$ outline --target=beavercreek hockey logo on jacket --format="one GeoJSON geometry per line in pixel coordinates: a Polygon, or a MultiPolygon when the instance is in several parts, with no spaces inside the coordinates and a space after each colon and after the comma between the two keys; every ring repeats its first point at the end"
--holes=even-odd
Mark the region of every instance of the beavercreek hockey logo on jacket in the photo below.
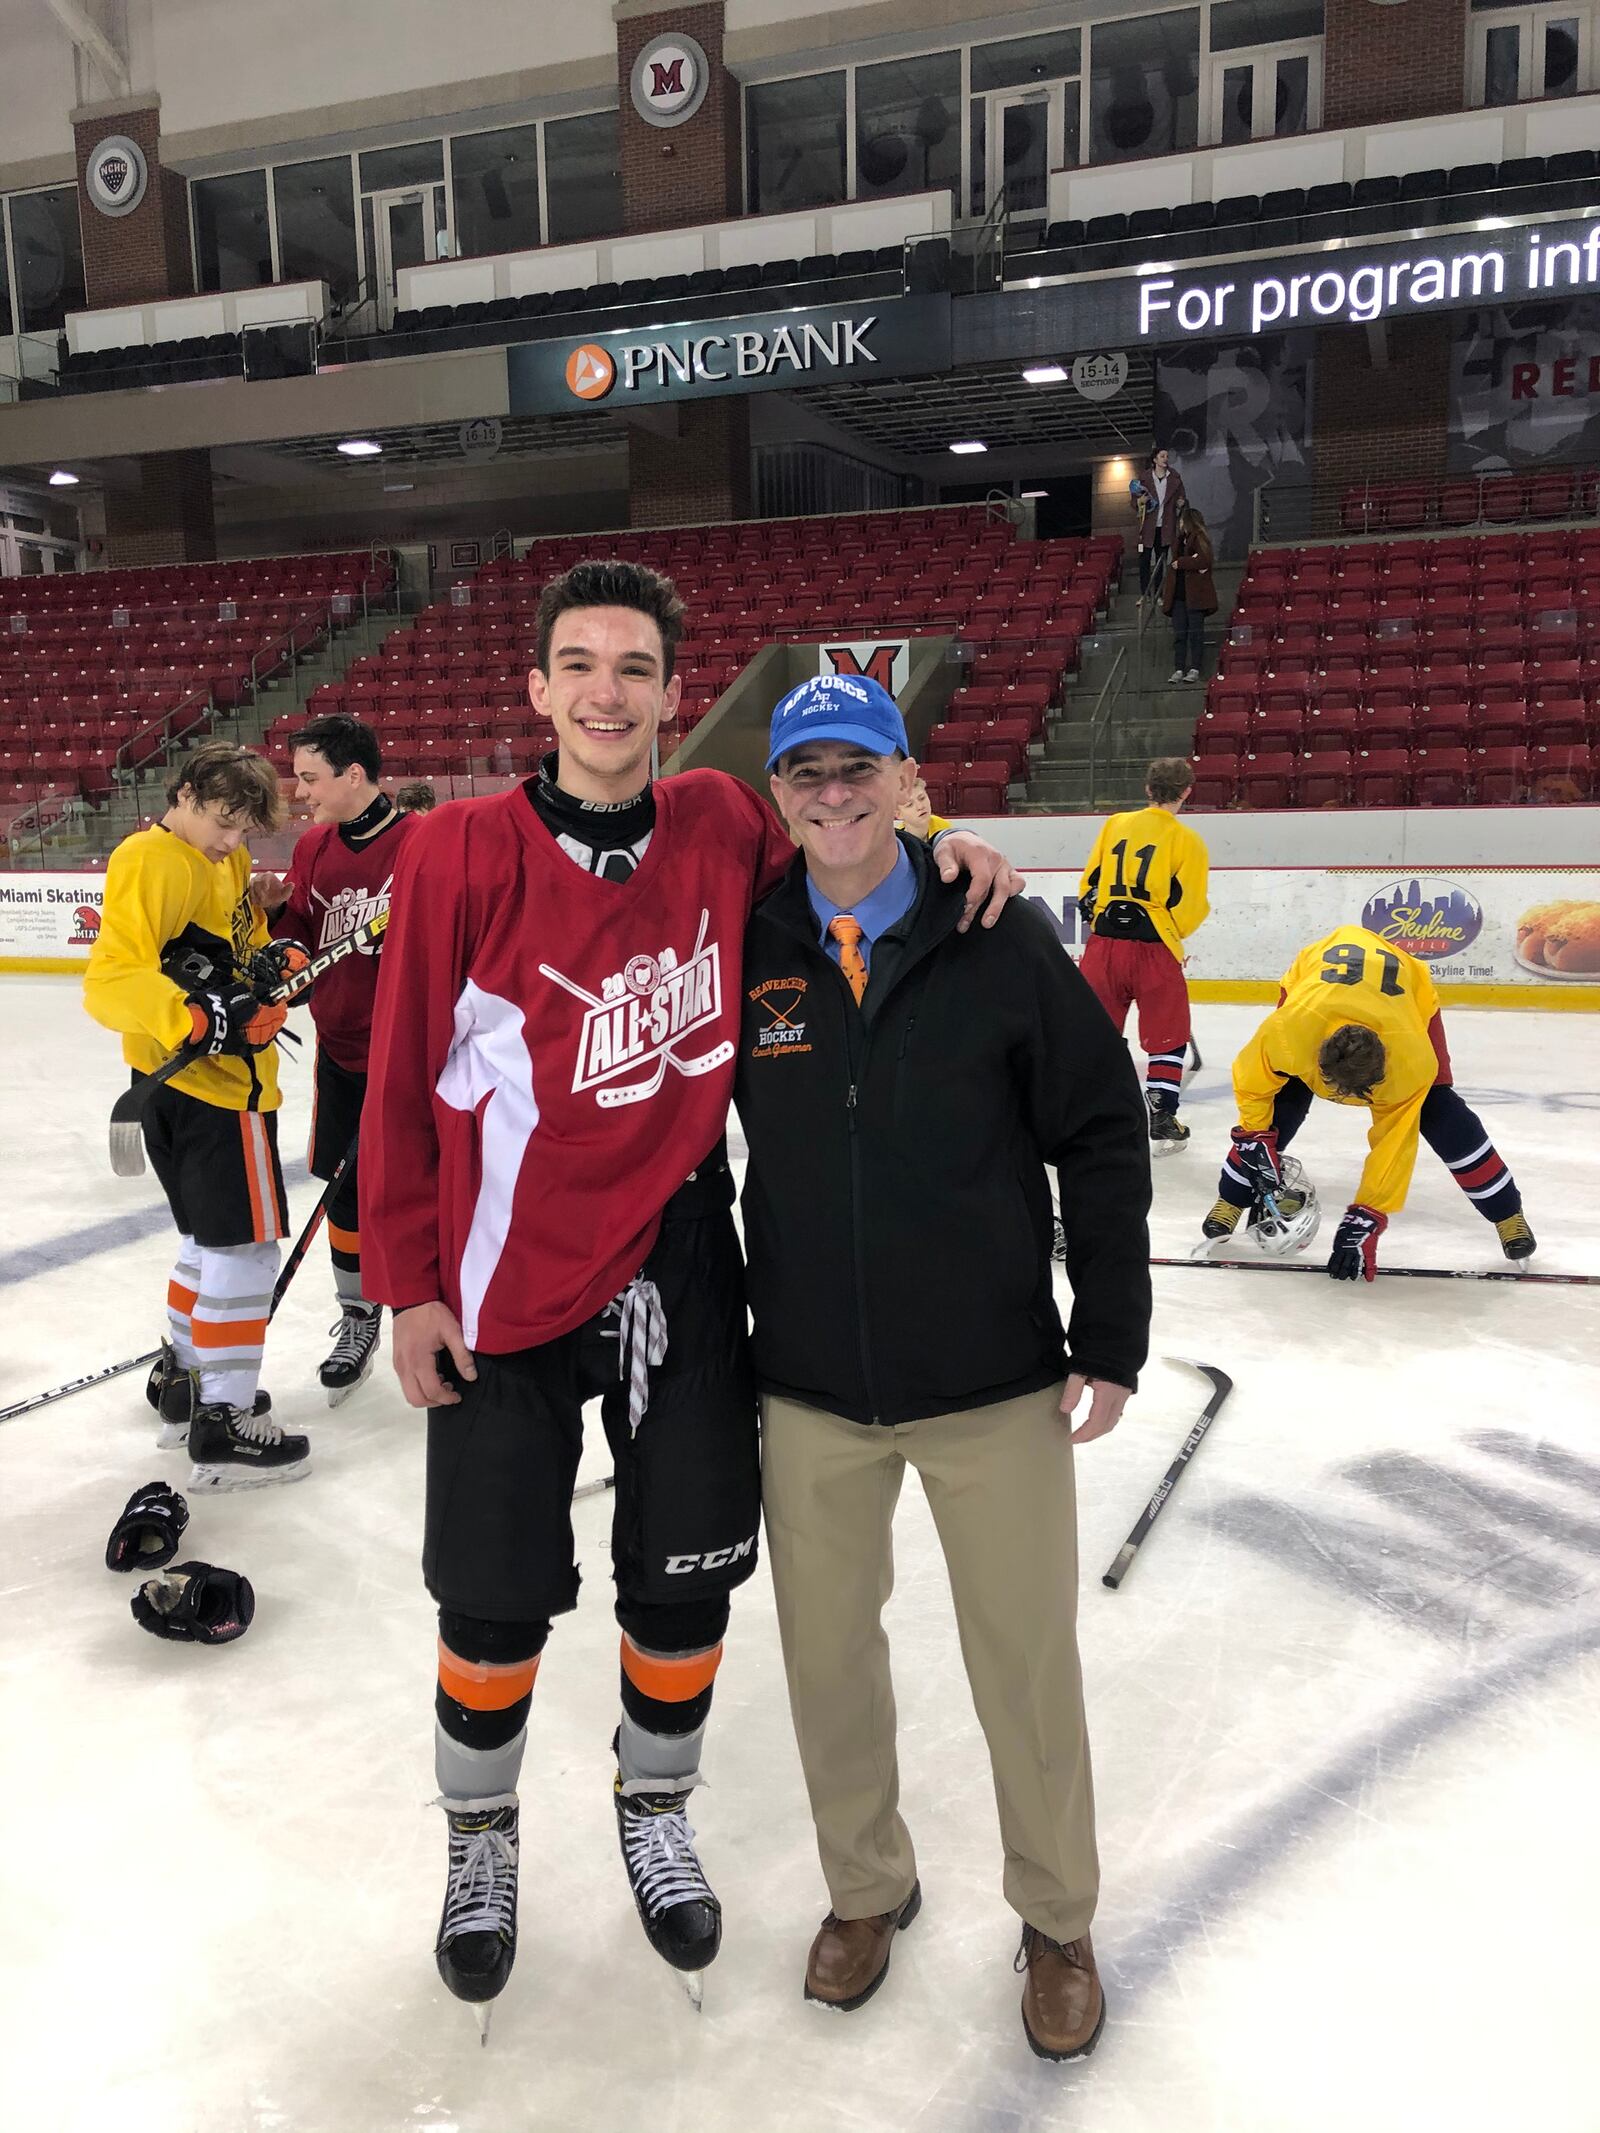
{"type": "Polygon", "coordinates": [[[724,1065],[733,1055],[734,1045],[726,1040],[687,1058],[679,1048],[719,1020],[723,1008],[718,944],[705,942],[710,913],[703,908],[694,952],[682,963],[673,949],[632,956],[622,970],[605,978],[599,998],[550,965],[541,963],[539,971],[585,1005],[572,1089],[574,1095],[593,1089],[602,1109],[631,1104],[653,1097],[662,1085],[668,1065],[684,1076],[697,1077],[724,1065]]]}
{"type": "Polygon", "coordinates": [[[805,978],[780,978],[766,981],[750,991],[747,997],[768,1016],[767,1024],[756,1032],[751,1054],[752,1058],[801,1055],[813,1050],[806,1040],[806,1023],[800,1014],[809,987],[805,978]]]}
{"type": "MultiPolygon", "coordinates": [[[[365,926],[380,913],[389,910],[392,873],[375,892],[351,886],[343,887],[330,899],[314,888],[312,894],[316,901],[324,906],[316,953],[334,945],[365,926]]],[[[378,942],[363,943],[359,952],[368,955],[375,954],[378,942]]]]}

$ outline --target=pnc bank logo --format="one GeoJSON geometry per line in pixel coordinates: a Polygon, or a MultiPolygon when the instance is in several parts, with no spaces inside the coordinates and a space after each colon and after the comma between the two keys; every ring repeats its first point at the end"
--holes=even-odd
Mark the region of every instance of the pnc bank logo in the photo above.
{"type": "Polygon", "coordinates": [[[565,367],[565,381],[570,392],[581,401],[591,402],[604,398],[612,389],[616,381],[616,366],[610,354],[596,342],[580,344],[569,354],[565,367]]]}

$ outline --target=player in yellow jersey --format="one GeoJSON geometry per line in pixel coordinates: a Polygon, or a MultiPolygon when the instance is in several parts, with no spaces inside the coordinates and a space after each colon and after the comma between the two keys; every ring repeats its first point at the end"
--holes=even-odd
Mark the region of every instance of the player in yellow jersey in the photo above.
{"type": "Polygon", "coordinates": [[[172,774],[162,821],[123,840],[109,859],[101,928],[85,974],[84,1005],[93,1019],[123,1035],[123,1058],[137,1080],[183,1049],[194,1061],[147,1097],[142,1117],[145,1146],[179,1230],[179,1251],[168,1288],[169,1338],[147,1391],[163,1418],[162,1446],[189,1444],[192,1488],[238,1488],[297,1478],[308,1468],[308,1440],[286,1435],[270,1418],[270,1400],[257,1389],[267,1320],[287,1213],[276,1135],[279,1094],[273,1043],[286,1014],[257,993],[308,958],[300,947],[268,948],[266,921],[249,898],[251,862],[243,841],[250,827],[271,830],[283,819],[277,774],[264,757],[227,741],[204,743],[172,774]]]}
{"type": "Polygon", "coordinates": [[[1273,1202],[1283,1184],[1282,1154],[1303,1124],[1314,1096],[1370,1109],[1369,1152],[1355,1197],[1339,1224],[1327,1270],[1335,1280],[1374,1279],[1378,1238],[1407,1196],[1420,1134],[1480,1211],[1495,1226],[1507,1258],[1525,1259],[1536,1249],[1517,1186],[1478,1118],[1455,1090],[1437,993],[1426,964],[1364,928],[1343,926],[1302,950],[1282,979],[1278,1004],[1233,1063],[1239,1121],[1219,1182],[1219,1197],[1202,1226],[1208,1239],[1232,1235],[1242,1212],[1273,1202]]]}
{"type": "Polygon", "coordinates": [[[1193,785],[1192,767],[1182,758],[1153,761],[1146,776],[1147,808],[1113,816],[1102,826],[1080,884],[1079,907],[1092,932],[1079,968],[1120,1032],[1132,1005],[1138,1006],[1140,1043],[1147,1056],[1145,1091],[1153,1152],[1167,1153],[1188,1143],[1189,1130],[1177,1117],[1185,1057],[1191,1041],[1190,1001],[1184,974],[1187,941],[1208,914],[1208,855],[1201,837],[1177,818],[1193,785]]]}

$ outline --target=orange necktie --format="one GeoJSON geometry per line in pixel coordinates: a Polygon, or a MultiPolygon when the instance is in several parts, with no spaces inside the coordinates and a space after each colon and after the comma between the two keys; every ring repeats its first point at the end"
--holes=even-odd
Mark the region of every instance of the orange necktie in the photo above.
{"type": "Polygon", "coordinates": [[[858,946],[864,930],[852,915],[839,914],[830,921],[829,933],[840,945],[839,963],[842,973],[849,984],[857,1004],[861,1005],[868,980],[868,969],[858,946]]]}

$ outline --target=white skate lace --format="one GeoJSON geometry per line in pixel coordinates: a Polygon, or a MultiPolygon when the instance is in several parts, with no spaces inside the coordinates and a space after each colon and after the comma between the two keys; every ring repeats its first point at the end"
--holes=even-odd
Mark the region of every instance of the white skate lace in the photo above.
{"type": "Polygon", "coordinates": [[[236,1437],[266,1446],[276,1446],[282,1443],[284,1435],[282,1428],[273,1420],[270,1414],[256,1415],[250,1411],[233,1409],[230,1418],[230,1431],[236,1437]]]}
{"type": "Polygon", "coordinates": [[[449,1870],[442,1936],[446,1941],[464,1933],[487,1932],[511,1935],[515,1925],[518,1845],[515,1829],[498,1826],[499,1815],[469,1828],[462,1828],[456,1814],[449,1815],[449,1870]]]}
{"type": "Polygon", "coordinates": [[[693,1847],[694,1832],[681,1805],[675,1809],[630,1808],[625,1821],[623,1843],[631,1879],[653,1918],[680,1902],[715,1900],[693,1847]]]}
{"type": "Polygon", "coordinates": [[[328,1329],[330,1334],[338,1336],[328,1360],[328,1366],[360,1365],[376,1324],[376,1314],[353,1312],[341,1314],[340,1320],[328,1329]]]}
{"type": "Polygon", "coordinates": [[[649,1368],[661,1365],[667,1351],[667,1323],[657,1285],[639,1276],[605,1307],[603,1318],[616,1314],[619,1346],[619,1377],[628,1379],[630,1432],[636,1434],[649,1402],[649,1368]]]}

